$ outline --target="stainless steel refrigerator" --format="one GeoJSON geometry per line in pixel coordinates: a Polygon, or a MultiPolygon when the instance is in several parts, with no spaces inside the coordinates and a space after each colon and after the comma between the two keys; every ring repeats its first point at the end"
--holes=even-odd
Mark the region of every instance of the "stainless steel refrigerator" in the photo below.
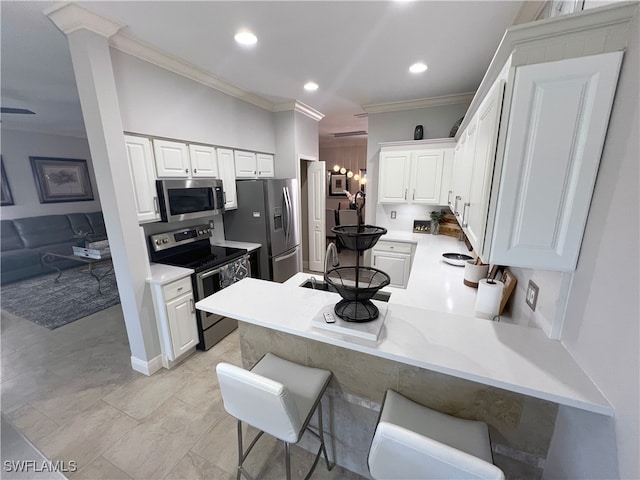
{"type": "MultiPolygon", "coordinates": [[[[225,239],[263,244],[259,253],[260,278],[279,282],[283,282],[300,271],[302,253],[300,245],[300,235],[298,207],[298,197],[299,193],[297,179],[265,179],[261,180],[236,180],[238,208],[224,213],[224,221],[225,239]]],[[[257,277],[256,273],[252,271],[252,276],[257,277]]]]}

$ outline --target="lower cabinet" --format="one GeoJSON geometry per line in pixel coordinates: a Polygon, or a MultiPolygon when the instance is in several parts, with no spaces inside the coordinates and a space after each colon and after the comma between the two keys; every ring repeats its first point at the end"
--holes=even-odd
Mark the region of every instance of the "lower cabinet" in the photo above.
{"type": "Polygon", "coordinates": [[[412,245],[408,243],[383,241],[379,241],[372,250],[372,267],[381,270],[389,275],[390,279],[390,286],[406,288],[410,273],[412,254],[412,245]]]}
{"type": "Polygon", "coordinates": [[[151,283],[152,293],[162,352],[168,361],[174,361],[189,351],[194,349],[199,342],[195,306],[190,276],[163,285],[151,283]]]}

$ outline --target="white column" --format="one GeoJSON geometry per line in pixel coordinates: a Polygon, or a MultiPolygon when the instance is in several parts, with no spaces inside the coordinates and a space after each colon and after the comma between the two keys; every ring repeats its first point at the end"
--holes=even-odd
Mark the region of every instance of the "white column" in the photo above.
{"type": "Polygon", "coordinates": [[[137,220],[134,192],[127,161],[122,123],[107,36],[113,35],[121,26],[111,23],[96,25],[96,17],[87,17],[87,11],[71,3],[48,12],[51,19],[67,35],[89,144],[115,271],[131,352],[132,368],[146,374],[153,374],[160,366],[160,349],[150,292],[145,284],[149,272],[149,262],[144,233],[137,220]]]}

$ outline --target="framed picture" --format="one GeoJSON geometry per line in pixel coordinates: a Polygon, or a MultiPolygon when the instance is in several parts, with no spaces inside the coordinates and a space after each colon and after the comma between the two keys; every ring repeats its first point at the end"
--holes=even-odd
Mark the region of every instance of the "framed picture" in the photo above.
{"type": "Polygon", "coordinates": [[[41,203],[51,203],[85,201],[94,200],[86,160],[52,158],[42,157],[30,157],[31,164],[39,198],[41,203]]]}
{"type": "Polygon", "coordinates": [[[343,174],[331,172],[329,180],[329,196],[338,197],[346,197],[344,191],[349,189],[347,175],[343,174]]]}
{"type": "Polygon", "coordinates": [[[1,182],[0,185],[0,206],[14,205],[14,203],[9,183],[6,174],[3,161],[1,155],[0,157],[1,182]]]}

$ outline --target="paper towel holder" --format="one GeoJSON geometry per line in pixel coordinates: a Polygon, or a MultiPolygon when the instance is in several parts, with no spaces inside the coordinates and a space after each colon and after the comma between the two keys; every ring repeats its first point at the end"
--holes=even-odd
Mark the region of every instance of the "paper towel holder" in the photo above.
{"type": "Polygon", "coordinates": [[[499,315],[502,315],[505,307],[514,290],[517,283],[517,279],[507,267],[498,265],[494,265],[489,271],[487,278],[488,283],[495,283],[496,280],[504,282],[504,288],[503,295],[499,311],[499,315]]]}

